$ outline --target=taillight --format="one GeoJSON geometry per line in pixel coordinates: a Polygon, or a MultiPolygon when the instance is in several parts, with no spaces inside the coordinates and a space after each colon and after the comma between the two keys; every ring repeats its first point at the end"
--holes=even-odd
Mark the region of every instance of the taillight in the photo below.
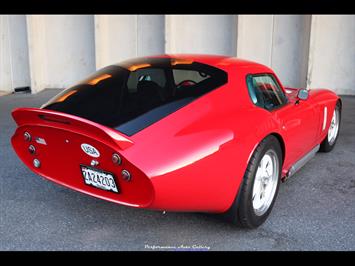
{"type": "Polygon", "coordinates": [[[32,145],[30,145],[28,149],[30,153],[30,154],[34,155],[36,151],[35,147],[32,145]]]}
{"type": "Polygon", "coordinates": [[[130,181],[131,179],[132,178],[130,173],[126,170],[122,170],[121,174],[123,179],[127,181],[130,181]]]}
{"type": "Polygon", "coordinates": [[[120,156],[118,154],[114,153],[112,156],[112,161],[115,165],[116,164],[120,165],[122,161],[120,156]]]}
{"type": "Polygon", "coordinates": [[[39,160],[38,159],[34,159],[33,162],[34,167],[39,168],[41,164],[39,160]]]}
{"type": "Polygon", "coordinates": [[[24,135],[24,140],[27,141],[31,141],[31,135],[27,132],[25,132],[24,135]]]}

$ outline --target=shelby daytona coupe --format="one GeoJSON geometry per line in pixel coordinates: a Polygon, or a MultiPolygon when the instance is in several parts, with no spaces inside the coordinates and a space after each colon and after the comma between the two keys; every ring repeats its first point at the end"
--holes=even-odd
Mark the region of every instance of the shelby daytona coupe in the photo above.
{"type": "Polygon", "coordinates": [[[260,64],[231,57],[204,55],[161,55],[128,60],[103,68],[79,83],[63,91],[39,108],[18,108],[11,113],[18,126],[12,138],[13,148],[24,163],[34,172],[52,181],[75,190],[106,200],[128,206],[166,211],[180,211],[220,213],[231,221],[250,228],[255,228],[266,220],[274,204],[281,182],[291,176],[319,151],[327,152],[332,150],[337,140],[340,125],[342,101],[334,92],[324,89],[284,88],[272,69],[260,64]]]}

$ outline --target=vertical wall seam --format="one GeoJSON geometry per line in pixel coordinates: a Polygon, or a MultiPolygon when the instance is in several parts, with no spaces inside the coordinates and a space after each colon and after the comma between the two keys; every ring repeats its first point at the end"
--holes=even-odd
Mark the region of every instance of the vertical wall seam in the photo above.
{"type": "MultiPolygon", "coordinates": [[[[52,85],[48,84],[47,76],[48,78],[48,62],[47,58],[49,58],[48,55],[47,43],[46,26],[47,24],[44,18],[44,14],[41,18],[43,20],[42,25],[43,29],[42,27],[43,38],[44,50],[46,51],[46,55],[45,58],[42,57],[44,67],[43,70],[42,75],[43,73],[42,80],[42,86],[44,85],[46,88],[47,86],[49,87],[52,85]]],[[[39,91],[46,89],[44,88],[39,91]]]]}
{"type": "Polygon", "coordinates": [[[164,23],[165,27],[164,39],[165,43],[164,46],[164,50],[165,54],[168,54],[166,53],[171,52],[170,41],[171,43],[171,17],[168,15],[164,15],[164,19],[165,19],[164,23]]]}
{"type": "Polygon", "coordinates": [[[96,36],[95,32],[96,26],[95,19],[95,15],[91,15],[92,19],[92,23],[93,37],[93,46],[94,44],[93,51],[94,68],[96,71],[96,39],[95,35],[96,36]]]}
{"type": "Polygon", "coordinates": [[[136,15],[136,24],[135,22],[136,26],[135,32],[136,36],[136,42],[135,40],[136,48],[135,46],[136,52],[136,56],[138,56],[138,41],[139,43],[138,37],[139,33],[138,35],[138,26],[139,28],[138,23],[139,15],[136,15]]]}
{"type": "Polygon", "coordinates": [[[243,47],[242,38],[244,36],[243,23],[243,15],[236,15],[238,16],[237,21],[238,21],[237,26],[237,33],[238,33],[236,37],[236,54],[238,58],[242,55],[243,55],[242,51],[243,47]]]}
{"type": "Polygon", "coordinates": [[[164,40],[163,49],[163,54],[166,54],[166,15],[163,15],[163,35],[164,37],[163,42],[164,40]]]}
{"type": "Polygon", "coordinates": [[[29,15],[25,15],[26,21],[27,36],[26,36],[28,45],[27,47],[28,51],[29,67],[30,83],[31,91],[32,94],[33,90],[33,66],[32,62],[33,60],[33,56],[31,50],[32,52],[32,46],[30,30],[31,21],[28,20],[30,20],[29,15]]]}
{"type": "Polygon", "coordinates": [[[96,15],[92,15],[94,16],[94,45],[95,61],[95,70],[97,70],[97,62],[96,58],[97,54],[96,51],[98,44],[98,42],[97,37],[98,37],[96,33],[97,19],[96,15]]]}
{"type": "Polygon", "coordinates": [[[309,39],[308,55],[307,66],[306,84],[306,88],[309,88],[311,85],[312,74],[313,68],[313,62],[314,44],[316,36],[315,24],[316,24],[316,17],[312,15],[311,16],[311,22],[310,22],[309,39]]]}
{"type": "Polygon", "coordinates": [[[274,37],[274,30],[275,22],[274,24],[275,16],[276,15],[272,15],[272,22],[271,37],[270,55],[269,61],[270,63],[270,68],[272,68],[273,51],[274,37]]]}
{"type": "Polygon", "coordinates": [[[14,84],[13,69],[12,46],[11,42],[10,21],[10,15],[7,15],[7,25],[8,41],[9,47],[10,69],[10,75],[11,85],[11,89],[14,90],[14,84]]]}
{"type": "Polygon", "coordinates": [[[307,87],[307,81],[309,61],[310,45],[311,31],[312,15],[304,15],[302,23],[303,23],[303,28],[304,28],[306,32],[305,31],[306,36],[301,40],[303,40],[302,45],[302,72],[300,75],[299,79],[302,83],[300,85],[305,88],[307,87]],[[304,42],[305,39],[308,42],[304,42]]]}
{"type": "Polygon", "coordinates": [[[31,84],[30,68],[31,68],[29,57],[29,52],[28,35],[27,20],[26,15],[24,15],[25,31],[25,37],[26,35],[25,42],[25,50],[27,53],[26,59],[27,63],[27,70],[26,85],[29,84],[27,85],[31,86],[31,84]]]}
{"type": "Polygon", "coordinates": [[[234,17],[234,36],[233,40],[232,49],[234,50],[232,56],[237,56],[238,44],[237,40],[238,38],[238,24],[239,16],[237,15],[233,15],[234,17]]]}

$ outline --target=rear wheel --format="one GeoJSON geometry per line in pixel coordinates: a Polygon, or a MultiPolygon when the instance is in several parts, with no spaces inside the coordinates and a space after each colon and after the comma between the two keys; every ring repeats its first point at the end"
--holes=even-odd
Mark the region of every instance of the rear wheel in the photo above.
{"type": "Polygon", "coordinates": [[[239,192],[231,207],[226,214],[231,221],[247,228],[255,228],[261,225],[266,220],[270,213],[277,195],[280,183],[282,160],[282,152],[279,141],[273,136],[268,136],[259,144],[251,158],[244,176],[243,182],[240,187],[239,192]]]}
{"type": "Polygon", "coordinates": [[[330,152],[334,147],[336,143],[338,137],[340,124],[341,116],[341,106],[339,102],[338,102],[335,108],[333,113],[331,122],[328,131],[327,135],[323,141],[322,142],[320,147],[320,151],[325,152],[330,152]]]}

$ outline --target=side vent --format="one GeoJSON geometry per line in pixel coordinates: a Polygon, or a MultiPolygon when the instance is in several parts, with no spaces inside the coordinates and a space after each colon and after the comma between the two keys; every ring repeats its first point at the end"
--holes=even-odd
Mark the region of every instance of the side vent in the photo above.
{"type": "Polygon", "coordinates": [[[327,108],[325,105],[324,109],[323,122],[322,132],[323,131],[324,131],[326,127],[327,119],[327,108]]]}

